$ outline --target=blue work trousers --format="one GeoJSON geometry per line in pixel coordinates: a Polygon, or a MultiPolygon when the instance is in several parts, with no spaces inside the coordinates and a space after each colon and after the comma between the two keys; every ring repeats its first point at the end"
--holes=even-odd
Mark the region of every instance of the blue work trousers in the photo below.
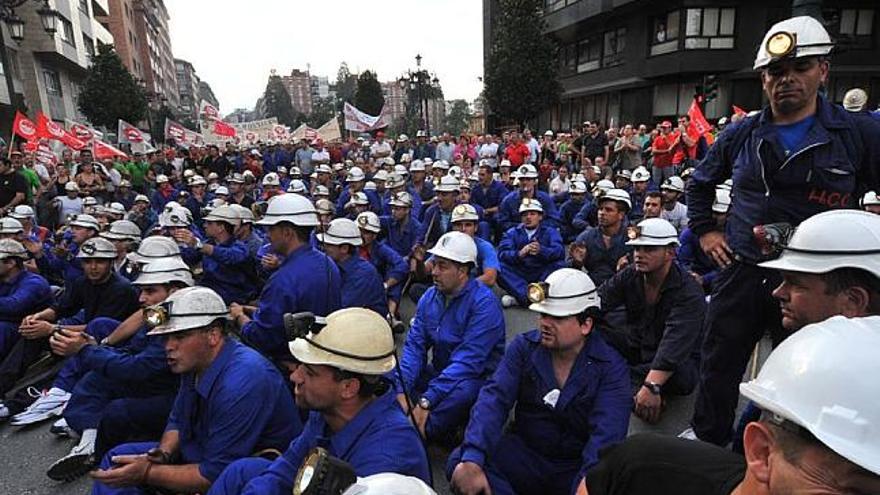
{"type": "Polygon", "coordinates": [[[522,268],[511,265],[502,261],[500,264],[500,269],[497,281],[499,286],[516,299],[519,305],[524,307],[528,306],[529,302],[527,296],[528,283],[543,281],[550,273],[565,266],[563,261],[553,263],[539,270],[526,270],[522,268]]]}
{"type": "Polygon", "coordinates": [[[257,477],[273,463],[270,460],[256,457],[250,457],[235,461],[226,468],[212,485],[207,495],[236,495],[240,494],[251,480],[257,477]]]}

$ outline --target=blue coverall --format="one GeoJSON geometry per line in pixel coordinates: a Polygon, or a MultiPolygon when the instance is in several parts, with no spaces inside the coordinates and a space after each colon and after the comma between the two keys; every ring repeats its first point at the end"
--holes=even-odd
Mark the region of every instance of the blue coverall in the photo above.
{"type": "Polygon", "coordinates": [[[370,261],[365,260],[355,251],[344,261],[338,265],[341,278],[341,308],[360,307],[370,309],[385,317],[388,313],[387,301],[382,277],[370,261]]]}
{"type": "Polygon", "coordinates": [[[498,285],[515,298],[521,306],[528,306],[527,291],[528,283],[542,281],[551,273],[557,269],[564,267],[564,249],[560,235],[556,229],[542,221],[531,239],[522,224],[506,231],[502,240],[498,247],[498,257],[501,263],[501,268],[498,278],[498,285]],[[521,259],[518,251],[533,240],[537,240],[540,245],[540,252],[536,255],[529,254],[521,259]]]}
{"type": "Polygon", "coordinates": [[[403,225],[389,216],[381,216],[380,223],[387,242],[401,257],[408,258],[414,245],[422,241],[417,237],[422,228],[421,223],[412,217],[403,225]]]}
{"type": "MultiPolygon", "coordinates": [[[[498,220],[504,232],[518,225],[521,220],[521,214],[518,212],[522,202],[521,190],[514,190],[506,195],[501,203],[498,216],[498,220]]],[[[541,204],[543,209],[543,222],[552,227],[559,227],[559,213],[555,203],[551,197],[544,191],[536,190],[534,198],[538,200],[541,204]]]]}
{"type": "Polygon", "coordinates": [[[576,237],[575,241],[585,245],[587,252],[584,262],[584,267],[597,287],[616,274],[618,260],[632,250],[626,246],[627,239],[625,226],[621,225],[617,233],[610,238],[610,246],[606,246],[602,230],[597,227],[589,227],[576,237]]]}
{"type": "Polygon", "coordinates": [[[440,438],[444,434],[452,434],[456,428],[465,424],[471,406],[484,382],[494,371],[504,351],[505,323],[501,305],[492,290],[476,279],[470,279],[457,295],[447,297],[433,286],[420,299],[413,322],[402,351],[401,364],[403,383],[397,378],[398,393],[408,393],[414,400],[424,396],[431,402],[431,409],[425,428],[428,439],[440,438]],[[428,364],[429,350],[432,357],[428,364]]]}
{"type": "Polygon", "coordinates": [[[573,493],[588,469],[598,462],[599,450],[625,439],[633,403],[627,366],[621,356],[596,333],[589,334],[563,386],[559,385],[553,366],[551,352],[542,346],[540,330],[533,330],[517,336],[510,344],[497,370],[481,391],[472,411],[472,418],[467,427],[462,445],[451,454],[447,464],[447,476],[451,478],[452,471],[459,462],[473,462],[481,466],[486,474],[494,494],[573,493]],[[515,407],[514,421],[505,433],[505,426],[510,410],[515,407]],[[553,390],[559,393],[554,405],[548,396],[553,390]]]}
{"type": "Polygon", "coordinates": [[[254,299],[256,288],[254,284],[256,269],[249,256],[248,247],[242,242],[231,238],[225,243],[219,244],[209,241],[214,247],[211,255],[204,254],[201,250],[196,251],[198,255],[198,259],[202,262],[203,272],[200,285],[211,288],[221,296],[226,304],[236,303],[245,304],[254,299]]]}
{"type": "Polygon", "coordinates": [[[303,246],[288,255],[282,264],[269,278],[259,298],[259,303],[252,319],[241,328],[242,336],[251,345],[272,358],[289,359],[290,354],[285,336],[282,318],[283,314],[308,311],[320,316],[325,316],[341,308],[341,280],[339,270],[335,262],[324,254],[309,246],[303,246]]]}
{"type": "MultiPolygon", "coordinates": [[[[402,289],[407,277],[409,268],[406,260],[385,242],[380,240],[375,240],[372,244],[367,254],[368,260],[376,269],[382,278],[383,282],[393,278],[398,282],[395,285],[386,291],[388,299],[398,302],[400,301],[402,289]]],[[[363,256],[363,251],[361,248],[361,253],[363,256]]]]}
{"type": "Polygon", "coordinates": [[[376,398],[362,409],[338,432],[331,432],[320,412],[312,411],[301,434],[293,441],[283,455],[273,462],[262,458],[248,458],[239,460],[230,465],[211,487],[207,495],[286,495],[291,493],[296,474],[311,449],[319,446],[328,450],[329,454],[351,464],[357,476],[362,477],[385,472],[392,472],[419,478],[430,483],[430,466],[417,432],[400,408],[392,390],[376,398]]]}
{"type": "Polygon", "coordinates": [[[52,293],[48,282],[41,276],[23,269],[15,278],[7,282],[0,283],[0,362],[4,358],[20,337],[18,329],[22,319],[26,316],[42,310],[49,306],[52,302],[52,293]]]}
{"type": "MultiPolygon", "coordinates": [[[[213,482],[230,463],[267,448],[282,449],[303,430],[297,410],[285,381],[275,368],[254,350],[232,339],[226,339],[220,352],[196,381],[195,373],[186,373],[181,378],[181,384],[165,430],[179,432],[181,464],[197,464],[201,476],[213,482]]],[[[158,445],[156,442],[123,444],[110,450],[101,460],[100,469],[107,469],[112,465],[111,458],[116,455],[141,454],[158,445]]],[[[92,494],[145,494],[143,487],[113,488],[96,481],[93,485],[92,494]]]]}

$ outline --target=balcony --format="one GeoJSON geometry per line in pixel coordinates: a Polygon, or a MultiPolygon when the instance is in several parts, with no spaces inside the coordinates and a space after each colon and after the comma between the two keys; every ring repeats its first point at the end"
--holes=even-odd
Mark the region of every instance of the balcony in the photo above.
{"type": "Polygon", "coordinates": [[[92,9],[94,17],[100,17],[109,16],[109,0],[92,0],[92,9]]]}

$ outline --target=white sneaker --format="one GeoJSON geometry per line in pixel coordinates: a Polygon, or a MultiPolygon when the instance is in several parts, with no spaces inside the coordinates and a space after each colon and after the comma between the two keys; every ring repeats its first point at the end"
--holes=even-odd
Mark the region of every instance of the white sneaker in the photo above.
{"type": "Polygon", "coordinates": [[[678,434],[678,438],[695,441],[698,441],[699,439],[696,434],[692,427],[690,427],[678,434]]]}
{"type": "MultiPolygon", "coordinates": [[[[48,419],[52,417],[61,415],[72,394],[55,387],[53,387],[47,391],[39,394],[38,399],[26,409],[12,418],[10,424],[16,426],[28,425],[48,419]]],[[[34,389],[28,391],[33,395],[34,389]]]]}
{"type": "Polygon", "coordinates": [[[54,423],[53,424],[50,429],[51,433],[63,438],[79,438],[79,434],[68,425],[65,418],[61,418],[54,423]]]}
{"type": "Polygon", "coordinates": [[[501,299],[502,306],[505,308],[509,308],[518,305],[518,303],[516,299],[512,296],[508,295],[503,295],[501,299]]]}
{"type": "Polygon", "coordinates": [[[71,450],[69,454],[52,464],[47,472],[47,476],[56,481],[71,481],[87,473],[93,466],[95,462],[93,457],[95,446],[97,429],[89,429],[84,431],[80,442],[71,450]]]}

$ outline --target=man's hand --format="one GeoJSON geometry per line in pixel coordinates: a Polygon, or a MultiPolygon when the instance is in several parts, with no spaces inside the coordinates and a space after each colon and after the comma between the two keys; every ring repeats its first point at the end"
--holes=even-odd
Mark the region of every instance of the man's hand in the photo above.
{"type": "Polygon", "coordinates": [[[640,388],[635,397],[635,406],[634,411],[637,416],[650,424],[654,424],[659,421],[662,410],[662,396],[654,394],[644,386],[640,388]]]}
{"type": "Polygon", "coordinates": [[[31,239],[22,239],[22,244],[32,255],[36,255],[38,253],[42,251],[42,245],[38,242],[34,241],[31,239]]]}
{"type": "Polygon", "coordinates": [[[265,255],[261,258],[261,265],[265,270],[269,271],[277,269],[280,265],[280,260],[278,256],[274,254],[270,253],[265,255]]]}
{"type": "Polygon", "coordinates": [[[587,250],[586,246],[577,242],[573,242],[569,247],[569,254],[573,267],[580,268],[585,264],[587,257],[587,250]]]}
{"type": "Polygon", "coordinates": [[[191,231],[187,229],[175,229],[173,233],[173,237],[177,242],[185,244],[189,246],[194,247],[197,243],[195,237],[191,231]]]}
{"type": "Polygon", "coordinates": [[[483,470],[478,464],[471,462],[460,462],[455,468],[451,478],[450,482],[455,493],[462,495],[491,495],[492,491],[487,478],[483,470]]]}
{"type": "Polygon", "coordinates": [[[97,345],[96,339],[84,332],[77,332],[69,330],[61,330],[63,331],[53,333],[49,340],[53,353],[62,356],[71,356],[77,354],[81,349],[87,345],[97,345]]]}
{"type": "Polygon", "coordinates": [[[409,411],[409,405],[406,398],[405,394],[401,393],[399,393],[396,398],[399,404],[405,415],[408,415],[409,411]]]}
{"type": "Polygon", "coordinates": [[[415,422],[415,426],[423,438],[427,438],[425,429],[427,420],[430,413],[431,412],[421,407],[414,407],[412,411],[413,418],[415,422]]]}
{"type": "Polygon", "coordinates": [[[112,461],[114,465],[111,469],[105,470],[95,470],[90,473],[92,478],[105,484],[112,487],[122,487],[142,485],[145,484],[147,471],[151,463],[146,454],[139,455],[124,455],[112,457],[112,461]]]}
{"type": "Polygon", "coordinates": [[[626,254],[617,261],[616,266],[616,271],[619,271],[629,265],[629,258],[626,254]]]}
{"type": "Polygon", "coordinates": [[[521,258],[523,258],[531,254],[532,254],[532,247],[531,243],[525,245],[519,250],[518,255],[521,258]]]}
{"type": "Polygon", "coordinates": [[[534,240],[529,244],[530,248],[530,254],[534,255],[538,255],[541,251],[541,247],[539,242],[535,240],[534,240]]]}
{"type": "Polygon", "coordinates": [[[704,234],[700,237],[700,245],[705,254],[711,257],[719,266],[723,268],[731,264],[733,253],[726,241],[725,235],[721,232],[717,231],[711,231],[704,234]]]}
{"type": "Polygon", "coordinates": [[[229,307],[229,314],[233,321],[237,321],[239,317],[245,314],[244,307],[237,303],[232,303],[229,307]]]}
{"type": "Polygon", "coordinates": [[[47,337],[52,334],[55,326],[51,323],[46,321],[38,320],[26,325],[23,323],[19,328],[19,332],[23,338],[31,340],[47,337]]]}
{"type": "Polygon", "coordinates": [[[574,495],[588,495],[588,491],[585,483],[585,479],[581,479],[581,480],[576,490],[576,494],[574,495]]]}
{"type": "Polygon", "coordinates": [[[703,284],[703,276],[691,270],[690,274],[701,287],[703,284]]]}

